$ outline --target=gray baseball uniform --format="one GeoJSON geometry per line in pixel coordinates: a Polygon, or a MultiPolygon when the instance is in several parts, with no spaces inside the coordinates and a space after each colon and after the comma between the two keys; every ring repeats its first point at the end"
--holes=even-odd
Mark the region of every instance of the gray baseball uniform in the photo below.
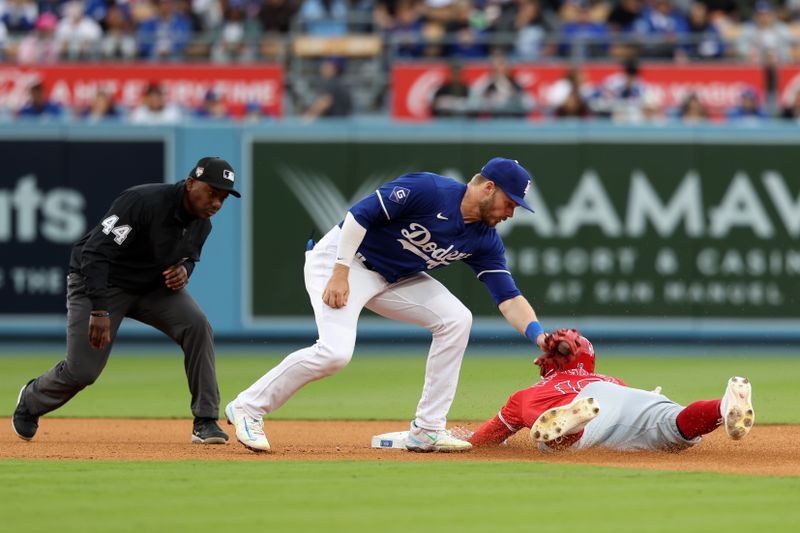
{"type": "Polygon", "coordinates": [[[687,448],[700,442],[700,436],[689,441],[680,434],[676,421],[678,414],[685,408],[665,396],[657,393],[606,382],[592,382],[587,385],[577,394],[575,398],[593,397],[601,407],[599,415],[585,426],[583,435],[574,446],[579,449],[601,447],[617,450],[653,450],[657,451],[667,449],[675,451],[687,448]]]}

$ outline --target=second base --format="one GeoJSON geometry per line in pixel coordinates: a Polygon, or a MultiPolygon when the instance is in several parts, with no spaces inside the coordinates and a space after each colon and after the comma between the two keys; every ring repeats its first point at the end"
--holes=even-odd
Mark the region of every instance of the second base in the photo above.
{"type": "Polygon", "coordinates": [[[384,448],[405,449],[405,441],[409,431],[402,431],[400,432],[393,432],[381,434],[372,437],[371,446],[373,448],[384,448]]]}

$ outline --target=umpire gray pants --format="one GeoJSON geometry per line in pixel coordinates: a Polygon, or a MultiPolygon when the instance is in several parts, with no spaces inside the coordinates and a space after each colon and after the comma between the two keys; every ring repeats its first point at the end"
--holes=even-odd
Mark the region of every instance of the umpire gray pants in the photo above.
{"type": "Polygon", "coordinates": [[[32,382],[25,390],[24,401],[32,415],[41,416],[62,406],[80,391],[97,380],[106,364],[119,327],[124,317],[129,317],[159,329],[180,345],[184,353],[184,365],[191,396],[191,411],[195,417],[218,418],[220,398],[216,377],[213,333],[205,315],[186,290],[174,291],[163,286],[146,294],[135,294],[113,287],[109,295],[111,319],[111,343],[101,350],[94,349],[89,343],[88,334],[91,302],[86,295],[85,283],[81,275],[72,273],[67,278],[67,356],[32,382]]]}

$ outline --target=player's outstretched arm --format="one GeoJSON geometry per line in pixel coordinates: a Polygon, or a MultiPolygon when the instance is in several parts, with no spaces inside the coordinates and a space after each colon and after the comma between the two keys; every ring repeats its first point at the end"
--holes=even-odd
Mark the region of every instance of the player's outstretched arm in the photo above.
{"type": "Polygon", "coordinates": [[[511,326],[519,332],[527,337],[543,350],[546,336],[539,323],[535,312],[530,304],[524,296],[519,295],[499,303],[498,307],[500,311],[511,326]]]}
{"type": "Polygon", "coordinates": [[[509,429],[507,425],[496,414],[493,418],[486,422],[477,430],[476,430],[468,440],[474,446],[484,446],[499,445],[516,432],[509,429]]]}

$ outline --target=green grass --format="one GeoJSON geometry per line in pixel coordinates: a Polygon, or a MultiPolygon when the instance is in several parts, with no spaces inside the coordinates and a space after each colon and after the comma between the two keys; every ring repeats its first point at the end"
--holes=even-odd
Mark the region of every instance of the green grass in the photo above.
{"type": "MultiPolygon", "coordinates": [[[[160,531],[387,532],[418,530],[441,532],[549,531],[619,532],[794,531],[800,520],[800,478],[790,478],[648,471],[539,463],[439,462],[277,462],[179,462],[31,461],[0,461],[0,513],[3,531],[160,531]]],[[[800,373],[800,359],[789,357],[741,356],[653,356],[605,355],[598,370],[624,379],[629,385],[649,389],[660,384],[668,396],[681,403],[720,396],[729,375],[747,375],[754,383],[758,423],[798,423],[796,378],[800,373]]],[[[308,385],[273,417],[287,419],[411,419],[422,388],[425,349],[370,356],[368,348],[358,351],[351,365],[337,375],[308,385]]],[[[100,380],[50,416],[88,417],[189,417],[189,398],[179,351],[129,349],[115,352],[100,380]]],[[[521,355],[492,356],[479,350],[468,352],[450,419],[484,419],[494,415],[510,393],[536,380],[531,359],[521,355]]],[[[222,348],[218,354],[218,373],[223,402],[251,384],[285,354],[267,351],[246,353],[222,348]]],[[[11,353],[5,348],[0,359],[0,415],[10,416],[20,386],[61,359],[59,353],[11,353]]]]}
{"type": "MultiPolygon", "coordinates": [[[[728,376],[745,375],[754,383],[754,398],[759,423],[800,423],[800,416],[794,408],[797,399],[796,376],[800,375],[800,358],[759,356],[657,356],[639,357],[606,355],[601,360],[597,371],[620,377],[632,386],[649,389],[661,384],[664,394],[681,403],[721,396],[728,376]]],[[[285,419],[386,419],[407,420],[412,418],[422,387],[425,359],[424,348],[402,355],[383,354],[370,356],[367,349],[361,349],[348,367],[337,375],[310,384],[271,417],[285,419]]],[[[132,417],[189,418],[189,399],[180,352],[139,354],[131,351],[113,354],[98,382],[80,393],[69,403],[49,416],[80,417],[132,417]]],[[[531,359],[523,356],[491,356],[484,353],[468,353],[463,364],[459,389],[449,418],[478,420],[491,417],[505,401],[509,394],[532,383],[536,379],[531,359]]],[[[248,386],[279,361],[282,355],[265,351],[256,355],[222,349],[218,355],[218,376],[223,403],[248,386]]],[[[59,360],[60,354],[28,354],[0,356],[0,416],[10,416],[20,385],[40,374],[59,360]]]]}
{"type": "Polygon", "coordinates": [[[800,521],[800,478],[773,478],[694,473],[650,472],[532,463],[253,462],[235,463],[207,462],[166,463],[162,462],[31,462],[9,461],[0,463],[0,503],[4,531],[208,531],[339,532],[478,531],[572,531],[599,532],[792,531],[800,521]]]}

